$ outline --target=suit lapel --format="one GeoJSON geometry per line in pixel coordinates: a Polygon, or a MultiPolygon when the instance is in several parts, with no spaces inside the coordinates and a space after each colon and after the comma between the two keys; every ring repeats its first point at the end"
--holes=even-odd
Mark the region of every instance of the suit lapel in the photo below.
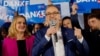
{"type": "Polygon", "coordinates": [[[61,27],[61,32],[64,45],[65,46],[67,42],[66,43],[67,39],[67,33],[65,28],[61,27]]]}

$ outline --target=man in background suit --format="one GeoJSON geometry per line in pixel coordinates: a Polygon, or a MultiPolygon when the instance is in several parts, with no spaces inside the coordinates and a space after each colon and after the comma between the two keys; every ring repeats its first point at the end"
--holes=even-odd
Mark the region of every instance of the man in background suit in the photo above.
{"type": "Polygon", "coordinates": [[[83,33],[86,40],[89,46],[90,50],[89,56],[100,56],[100,14],[92,13],[94,14],[90,14],[87,19],[88,24],[90,28],[89,30],[84,30],[84,32],[83,33]]]}
{"type": "Polygon", "coordinates": [[[33,46],[32,52],[32,56],[41,56],[39,55],[46,56],[76,56],[77,52],[80,56],[87,56],[88,54],[88,50],[89,52],[88,46],[86,42],[82,36],[83,35],[78,34],[78,32],[75,36],[74,33],[75,32],[71,29],[65,28],[61,27],[61,16],[59,10],[53,5],[48,5],[46,11],[46,18],[44,24],[44,25],[48,27],[46,27],[40,30],[36,33],[36,37],[35,42],[33,46]],[[49,23],[53,20],[54,20],[56,24],[55,25],[50,27],[51,24],[49,23]],[[51,35],[55,35],[56,33],[56,37],[57,36],[55,40],[54,41],[56,42],[53,42],[53,36],[51,35]],[[59,36],[60,34],[60,38],[59,36]],[[62,48],[59,48],[60,47],[62,48]]]}

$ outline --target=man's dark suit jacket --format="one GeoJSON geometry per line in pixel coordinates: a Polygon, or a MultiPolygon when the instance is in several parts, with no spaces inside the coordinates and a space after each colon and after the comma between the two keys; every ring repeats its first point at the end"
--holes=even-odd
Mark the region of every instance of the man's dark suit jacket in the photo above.
{"type": "Polygon", "coordinates": [[[89,30],[83,30],[83,35],[85,38],[88,44],[90,52],[89,50],[89,56],[100,56],[100,30],[91,31],[89,30]]]}
{"type": "MultiPolygon", "coordinates": [[[[84,39],[82,43],[81,43],[78,41],[74,35],[74,34],[73,30],[69,29],[61,28],[63,39],[65,51],[65,56],[76,56],[76,54],[79,54],[81,56],[87,56],[88,54],[88,50],[89,52],[88,46],[85,40],[84,39]]],[[[40,30],[36,33],[36,37],[34,45],[32,51],[32,56],[41,56],[39,55],[46,56],[54,56],[54,51],[53,46],[51,38],[49,42],[45,37],[46,32],[48,28],[44,28],[40,30]]]]}

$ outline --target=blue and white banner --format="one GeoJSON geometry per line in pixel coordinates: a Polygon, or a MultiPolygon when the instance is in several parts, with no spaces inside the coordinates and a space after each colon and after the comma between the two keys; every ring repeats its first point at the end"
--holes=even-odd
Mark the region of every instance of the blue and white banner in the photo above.
{"type": "Polygon", "coordinates": [[[51,0],[51,2],[55,3],[62,2],[69,2],[71,0],[51,0]]]}
{"type": "Polygon", "coordinates": [[[17,11],[20,6],[25,6],[30,5],[30,1],[28,0],[3,0],[2,6],[10,7],[16,11],[17,11]]]}
{"type": "MultiPolygon", "coordinates": [[[[46,5],[48,5],[41,2],[37,4],[31,4],[30,6],[30,0],[0,0],[0,27],[3,23],[7,22],[11,22],[13,18],[14,14],[14,12],[18,11],[19,13],[20,14],[25,16],[27,20],[27,22],[31,24],[32,23],[43,23],[45,19],[45,13],[46,5]]],[[[68,3],[63,3],[64,2],[68,2],[71,0],[50,0],[54,3],[57,3],[62,2],[61,4],[56,4],[57,6],[61,12],[62,13],[63,13],[61,7],[62,6],[64,5],[65,6],[65,4],[68,5],[70,3],[67,4],[68,3]]],[[[67,11],[69,11],[65,9],[65,11],[63,9],[64,12],[67,11]]],[[[69,6],[66,6],[66,7],[67,8],[69,6]]],[[[41,1],[43,0],[39,0],[41,1]]],[[[43,2],[45,2],[44,0],[43,2]]]]}
{"type": "Polygon", "coordinates": [[[91,13],[91,9],[100,8],[100,0],[75,0],[75,1],[78,5],[78,13],[91,13]]]}
{"type": "Polygon", "coordinates": [[[29,0],[0,0],[0,27],[3,23],[7,22],[11,22],[13,18],[14,14],[14,12],[18,11],[19,9],[19,7],[24,6],[30,5],[29,4],[29,0]]]}
{"type": "Polygon", "coordinates": [[[11,22],[13,18],[14,14],[15,11],[8,7],[0,6],[0,27],[3,23],[7,22],[11,22]]]}
{"type": "Polygon", "coordinates": [[[44,4],[38,4],[36,5],[29,5],[25,7],[25,6],[20,7],[19,14],[24,15],[26,18],[28,23],[40,23],[44,22],[45,16],[45,8],[46,8],[44,4]]]}

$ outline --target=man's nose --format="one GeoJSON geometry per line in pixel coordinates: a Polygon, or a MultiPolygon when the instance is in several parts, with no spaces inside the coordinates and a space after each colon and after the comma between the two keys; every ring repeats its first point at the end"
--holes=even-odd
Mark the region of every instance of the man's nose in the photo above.
{"type": "Polygon", "coordinates": [[[50,17],[53,18],[55,17],[54,14],[51,14],[50,17]]]}

